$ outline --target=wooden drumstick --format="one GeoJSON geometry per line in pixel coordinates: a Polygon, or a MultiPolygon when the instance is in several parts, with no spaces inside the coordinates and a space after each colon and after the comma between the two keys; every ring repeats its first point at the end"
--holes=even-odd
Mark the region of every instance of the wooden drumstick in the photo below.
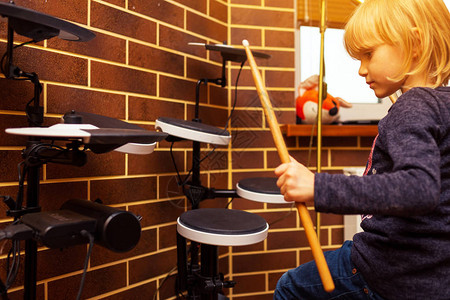
{"type": "MultiPolygon", "coordinates": [[[[259,72],[255,61],[247,40],[243,40],[242,44],[243,44],[248,60],[259,97],[276,146],[279,155],[282,163],[290,163],[290,158],[281,131],[272,107],[266,88],[259,72]]],[[[302,223],[318,269],[325,291],[330,292],[334,290],[335,286],[319,242],[309,213],[305,204],[300,202],[296,202],[296,206],[302,223]]]]}
{"type": "Polygon", "coordinates": [[[391,101],[393,105],[396,101],[398,97],[396,96],[398,95],[392,94],[394,95],[390,95],[389,98],[391,101]]]}

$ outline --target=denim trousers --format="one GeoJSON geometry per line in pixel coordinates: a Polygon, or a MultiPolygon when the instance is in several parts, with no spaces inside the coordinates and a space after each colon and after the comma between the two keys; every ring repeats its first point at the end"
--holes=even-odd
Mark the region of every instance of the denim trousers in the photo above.
{"type": "Polygon", "coordinates": [[[324,252],[325,258],[329,267],[335,286],[335,290],[329,293],[324,290],[316,265],[314,261],[309,262],[287,272],[282,276],[278,282],[274,295],[274,300],[310,300],[337,299],[342,300],[346,299],[359,300],[385,300],[371,289],[351,261],[350,255],[353,241],[346,241],[339,250],[324,252]]]}

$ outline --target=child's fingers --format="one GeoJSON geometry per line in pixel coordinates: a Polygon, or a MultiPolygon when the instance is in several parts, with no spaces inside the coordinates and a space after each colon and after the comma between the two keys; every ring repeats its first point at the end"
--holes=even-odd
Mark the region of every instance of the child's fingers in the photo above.
{"type": "Polygon", "coordinates": [[[278,177],[282,175],[287,169],[289,164],[285,163],[280,165],[275,169],[275,172],[274,170],[276,176],[278,177]]]}

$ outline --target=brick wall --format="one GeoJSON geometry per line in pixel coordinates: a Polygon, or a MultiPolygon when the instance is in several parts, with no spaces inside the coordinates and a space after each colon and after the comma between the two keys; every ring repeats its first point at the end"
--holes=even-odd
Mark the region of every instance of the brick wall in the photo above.
{"type": "MultiPolygon", "coordinates": [[[[15,49],[14,62],[24,71],[37,73],[43,85],[41,100],[45,110],[45,126],[57,123],[62,114],[73,109],[121,119],[154,131],[155,119],[164,116],[190,120],[194,116],[195,88],[198,78],[220,78],[222,66],[220,54],[194,46],[187,46],[187,42],[240,44],[243,38],[249,39],[252,49],[273,55],[270,60],[257,60],[280,123],[294,123],[294,38],[295,12],[293,0],[111,0],[57,0],[37,1],[17,0],[16,4],[40,11],[76,23],[93,31],[97,38],[85,43],[68,42],[56,38],[15,49]]],[[[106,204],[142,215],[142,237],[136,248],[126,253],[115,253],[96,245],[90,260],[83,297],[95,299],[150,299],[160,285],[158,299],[175,299],[173,274],[162,284],[168,273],[176,266],[176,218],[190,206],[176,184],[175,172],[170,157],[170,143],[160,142],[153,154],[142,156],[112,152],[99,155],[88,153],[88,163],[82,167],[47,164],[41,170],[40,203],[43,210],[56,210],[69,198],[100,199],[106,204]]],[[[228,293],[234,299],[270,299],[277,280],[283,272],[312,258],[296,211],[288,206],[264,204],[236,198],[231,205],[235,209],[244,209],[264,217],[272,224],[267,241],[248,246],[220,248],[220,268],[227,278],[238,281],[238,285],[228,293]]],[[[279,160],[255,90],[249,68],[245,66],[240,76],[237,101],[230,128],[233,139],[230,146],[217,148],[202,164],[201,180],[204,185],[216,188],[232,188],[243,178],[271,175],[279,160]]],[[[7,80],[0,76],[0,194],[16,196],[18,188],[17,168],[26,139],[4,133],[5,128],[26,126],[25,105],[34,93],[30,82],[7,80]]],[[[82,245],[61,250],[40,247],[38,254],[38,299],[72,299],[77,294],[87,247],[82,245]]],[[[232,109],[239,64],[227,62],[228,85],[225,89],[209,84],[200,88],[200,118],[208,124],[223,128],[232,109]]],[[[346,138],[324,138],[323,172],[340,172],[344,166],[363,166],[372,141],[364,138],[350,137],[346,138]]],[[[334,249],[342,243],[343,229],[341,216],[321,215],[321,241],[325,249],[334,249]]],[[[190,142],[179,142],[174,145],[174,158],[183,175],[190,170],[192,149],[190,142]]],[[[309,138],[287,138],[287,144],[292,155],[303,162],[308,156],[309,138]]],[[[22,269],[10,291],[12,299],[21,299],[23,294],[22,269]]],[[[200,207],[224,207],[229,199],[216,199],[203,201],[200,207]]],[[[4,21],[0,25],[0,54],[6,50],[6,25],[4,21]]],[[[4,278],[7,244],[1,253],[1,278],[4,278]]],[[[212,149],[210,145],[202,145],[202,156],[212,149]]],[[[11,222],[10,218],[2,217],[1,223],[4,227],[11,222]]],[[[0,216],[6,216],[6,207],[1,205],[0,216]]],[[[28,40],[16,34],[15,41],[20,42],[28,40]]],[[[313,150],[311,168],[315,160],[313,150]]]]}

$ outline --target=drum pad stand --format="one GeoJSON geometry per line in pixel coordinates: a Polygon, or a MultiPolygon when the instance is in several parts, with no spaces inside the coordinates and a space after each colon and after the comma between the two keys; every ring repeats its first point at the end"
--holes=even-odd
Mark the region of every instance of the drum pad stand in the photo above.
{"type": "MultiPolygon", "coordinates": [[[[225,281],[223,276],[218,270],[218,247],[214,245],[202,244],[192,241],[190,247],[190,262],[188,267],[187,259],[186,238],[182,236],[177,232],[177,261],[178,267],[177,288],[177,292],[188,291],[187,299],[194,300],[198,299],[205,300],[224,300],[228,298],[222,294],[222,288],[230,288],[234,286],[236,282],[230,281],[225,281]],[[201,268],[199,265],[199,250],[201,247],[201,268]]],[[[220,197],[228,198],[237,196],[235,190],[218,190],[206,188],[201,185],[200,176],[200,142],[193,140],[192,165],[192,179],[183,188],[185,194],[192,205],[192,209],[198,209],[201,201],[207,199],[212,199],[220,197]]],[[[226,71],[226,62],[230,60],[244,63],[247,56],[231,56],[221,51],[223,59],[221,78],[211,79],[204,78],[197,81],[196,88],[195,114],[192,121],[202,123],[199,117],[200,87],[203,84],[207,85],[210,82],[222,87],[227,86],[226,71]]]]}
{"type": "MultiPolygon", "coordinates": [[[[30,80],[34,85],[34,97],[27,103],[26,112],[30,126],[40,127],[43,122],[44,114],[43,107],[39,105],[40,96],[42,89],[37,74],[24,72],[13,64],[13,50],[28,43],[34,43],[57,36],[63,39],[77,41],[88,41],[96,36],[92,32],[69,22],[29,9],[16,6],[12,0],[8,3],[0,3],[0,16],[7,18],[8,23],[7,30],[7,49],[1,60],[0,69],[7,79],[24,80],[30,80]],[[20,35],[28,37],[32,40],[14,47],[14,32],[20,35]]],[[[10,210],[10,214],[16,218],[24,213],[40,211],[38,202],[39,196],[40,167],[52,157],[57,150],[42,147],[39,137],[29,138],[26,150],[23,154],[27,160],[27,204],[25,209],[13,205],[10,200],[9,204],[15,209],[10,210]],[[47,158],[35,160],[37,151],[40,157],[47,156],[47,158]]],[[[36,299],[37,247],[36,241],[26,239],[25,244],[24,293],[24,299],[36,299]]],[[[73,163],[77,165],[84,164],[85,158],[75,148],[67,152],[66,163],[73,163]]]]}

